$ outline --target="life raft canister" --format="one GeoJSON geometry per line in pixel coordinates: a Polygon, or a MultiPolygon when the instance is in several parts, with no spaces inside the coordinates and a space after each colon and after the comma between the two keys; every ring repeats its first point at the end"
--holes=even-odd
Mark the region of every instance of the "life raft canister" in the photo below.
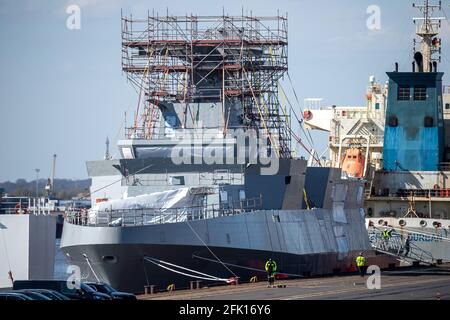
{"type": "Polygon", "coordinates": [[[15,206],[15,213],[18,214],[25,214],[27,213],[27,209],[20,204],[22,203],[17,203],[15,206]]]}
{"type": "Polygon", "coordinates": [[[305,109],[303,113],[303,115],[304,119],[308,121],[309,120],[312,118],[312,113],[309,109],[305,109]]]}

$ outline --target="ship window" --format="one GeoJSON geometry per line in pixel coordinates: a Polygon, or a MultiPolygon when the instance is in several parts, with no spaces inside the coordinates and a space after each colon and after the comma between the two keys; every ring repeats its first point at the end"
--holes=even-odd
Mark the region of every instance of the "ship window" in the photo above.
{"type": "Polygon", "coordinates": [[[399,86],[398,89],[397,96],[397,100],[410,100],[410,87],[408,86],[399,86]]]}
{"type": "Polygon", "coordinates": [[[239,190],[239,197],[240,201],[244,201],[246,199],[245,190],[239,190]]]}
{"type": "Polygon", "coordinates": [[[172,176],[170,180],[170,184],[173,185],[185,185],[185,181],[184,176],[172,176]]]}
{"type": "Polygon", "coordinates": [[[414,100],[426,100],[426,87],[424,86],[415,86],[414,89],[414,100]]]}
{"type": "Polygon", "coordinates": [[[227,191],[222,190],[219,194],[220,194],[220,201],[223,203],[227,203],[228,201],[228,195],[227,191]]]}
{"type": "Polygon", "coordinates": [[[450,103],[446,103],[445,106],[446,111],[447,110],[450,109],[450,103]]]}
{"type": "Polygon", "coordinates": [[[380,109],[380,103],[375,103],[375,109],[378,110],[380,109]]]}

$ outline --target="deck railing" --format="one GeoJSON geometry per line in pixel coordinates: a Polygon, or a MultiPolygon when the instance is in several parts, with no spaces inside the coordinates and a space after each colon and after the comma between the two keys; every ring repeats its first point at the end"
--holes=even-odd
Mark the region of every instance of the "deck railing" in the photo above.
{"type": "Polygon", "coordinates": [[[262,198],[247,199],[234,203],[218,204],[214,204],[202,206],[196,206],[177,208],[160,209],[150,208],[128,209],[97,211],[77,210],[69,210],[66,215],[65,219],[69,223],[77,225],[90,226],[116,227],[137,226],[157,224],[182,222],[186,221],[210,219],[226,216],[235,215],[255,210],[262,209],[262,198]]]}
{"type": "MultiPolygon", "coordinates": [[[[417,198],[450,198],[450,188],[442,188],[440,189],[398,189],[393,193],[387,191],[386,193],[375,194],[372,192],[369,197],[373,198],[374,197],[387,197],[410,198],[412,197],[417,198]]],[[[366,196],[367,198],[367,193],[366,196]]]]}

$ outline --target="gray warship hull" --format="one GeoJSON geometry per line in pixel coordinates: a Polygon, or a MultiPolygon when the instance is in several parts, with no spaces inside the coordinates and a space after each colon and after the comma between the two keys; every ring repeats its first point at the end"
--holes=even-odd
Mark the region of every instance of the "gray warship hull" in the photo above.
{"type": "Polygon", "coordinates": [[[369,251],[370,247],[362,212],[358,209],[345,210],[344,221],[333,216],[332,210],[318,209],[314,210],[263,210],[226,217],[169,224],[123,227],[91,227],[65,223],[61,247],[71,263],[81,267],[83,277],[93,280],[105,281],[118,289],[141,293],[146,285],[156,285],[164,290],[168,284],[174,284],[178,287],[189,287],[189,281],[195,279],[167,270],[149,262],[146,258],[158,259],[221,278],[228,278],[235,275],[246,281],[255,276],[261,279],[264,275],[264,263],[269,258],[276,259],[280,272],[290,277],[297,276],[323,275],[339,272],[352,271],[355,256],[361,251],[369,251]]]}

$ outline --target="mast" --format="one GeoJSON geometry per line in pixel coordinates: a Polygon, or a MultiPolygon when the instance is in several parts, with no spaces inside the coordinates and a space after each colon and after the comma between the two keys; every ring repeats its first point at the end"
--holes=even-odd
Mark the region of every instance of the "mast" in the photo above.
{"type": "Polygon", "coordinates": [[[54,188],[54,183],[56,167],[56,159],[57,155],[55,153],[53,156],[51,171],[51,174],[49,180],[48,178],[47,184],[45,187],[48,197],[49,197],[53,194],[54,188]]]}
{"type": "Polygon", "coordinates": [[[430,0],[424,0],[423,4],[418,5],[413,2],[413,7],[418,9],[422,15],[421,17],[413,18],[414,23],[417,25],[416,30],[416,34],[419,38],[420,47],[420,51],[416,51],[416,39],[414,39],[414,60],[419,72],[432,72],[437,70],[437,63],[441,61],[441,39],[436,37],[439,33],[441,26],[441,21],[446,18],[440,17],[433,17],[435,11],[442,11],[442,6],[441,1],[436,5],[430,4],[430,0]]]}

